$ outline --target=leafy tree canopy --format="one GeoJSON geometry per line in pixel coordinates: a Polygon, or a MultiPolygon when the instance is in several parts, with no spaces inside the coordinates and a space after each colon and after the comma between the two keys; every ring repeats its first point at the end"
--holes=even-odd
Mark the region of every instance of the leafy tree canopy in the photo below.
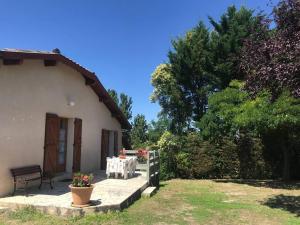
{"type": "Polygon", "coordinates": [[[230,83],[229,87],[219,92],[215,93],[209,97],[208,103],[209,107],[207,112],[197,124],[200,129],[201,135],[206,139],[215,142],[220,142],[223,137],[234,137],[238,129],[238,128],[234,122],[235,117],[240,113],[240,106],[249,98],[247,92],[242,90],[245,83],[235,80],[230,83]]]}
{"type": "Polygon", "coordinates": [[[210,17],[210,21],[214,29],[212,32],[201,22],[183,37],[177,39],[172,42],[173,49],[168,54],[169,62],[158,66],[152,75],[152,83],[154,89],[151,100],[160,104],[162,109],[162,113],[167,115],[171,121],[171,131],[175,133],[181,133],[193,127],[193,122],[198,121],[206,113],[208,96],[217,90],[220,90],[226,87],[233,78],[241,78],[238,66],[238,61],[243,41],[243,39],[249,36],[251,28],[255,26],[256,20],[252,11],[244,8],[238,10],[233,6],[228,8],[227,12],[221,17],[220,22],[217,22],[210,17]]]}
{"type": "Polygon", "coordinates": [[[108,89],[107,91],[117,105],[119,106],[119,100],[118,93],[113,89],[108,89]]]}
{"type": "Polygon", "coordinates": [[[275,99],[286,89],[290,91],[295,97],[300,97],[300,42],[300,2],[296,0],[284,0],[279,3],[277,7],[274,8],[274,22],[276,23],[276,27],[274,31],[270,33],[268,27],[272,20],[262,17],[260,21],[260,28],[253,31],[253,33],[250,38],[246,41],[243,50],[242,57],[241,70],[245,73],[247,78],[246,83],[246,88],[252,95],[256,95],[263,90],[266,89],[272,93],[272,98],[275,99]]]}
{"type": "Polygon", "coordinates": [[[148,132],[149,142],[152,143],[157,143],[157,142],[165,131],[168,131],[170,126],[170,122],[168,118],[167,117],[163,115],[159,115],[157,121],[152,120],[149,124],[148,127],[148,132]]]}
{"type": "Polygon", "coordinates": [[[132,105],[133,103],[132,98],[127,95],[121,92],[119,97],[118,94],[114,89],[109,89],[107,90],[110,95],[121,110],[125,116],[127,120],[131,120],[132,116],[132,105]]]}
{"type": "Polygon", "coordinates": [[[246,7],[242,7],[238,11],[235,6],[229,6],[226,13],[222,15],[219,22],[215,21],[212,17],[208,17],[214,29],[211,34],[211,50],[213,54],[214,67],[213,72],[218,78],[218,88],[222,89],[226,88],[229,84],[232,79],[244,80],[243,74],[239,72],[240,55],[241,47],[242,49],[244,39],[248,37],[258,22],[257,18],[253,15],[253,11],[245,8],[246,7]]]}
{"type": "Polygon", "coordinates": [[[290,154],[300,136],[300,99],[294,98],[289,91],[283,91],[276,100],[271,101],[271,93],[267,91],[259,92],[254,99],[243,89],[243,83],[237,81],[233,81],[228,88],[221,91],[210,96],[209,101],[209,107],[208,111],[198,124],[202,136],[206,139],[214,143],[220,143],[227,138],[237,141],[245,134],[252,137],[261,137],[265,135],[275,134],[284,158],[284,164],[283,177],[288,180],[290,172],[290,154]]]}
{"type": "Polygon", "coordinates": [[[146,143],[148,139],[148,135],[147,131],[148,127],[147,122],[144,115],[141,114],[137,114],[134,118],[133,125],[132,123],[131,138],[132,146],[134,149],[142,147],[145,147],[145,143],[146,143]]]}
{"type": "Polygon", "coordinates": [[[120,102],[119,106],[122,111],[127,119],[127,120],[131,120],[132,116],[132,105],[133,103],[132,98],[127,95],[123,93],[121,93],[120,96],[120,102]]]}

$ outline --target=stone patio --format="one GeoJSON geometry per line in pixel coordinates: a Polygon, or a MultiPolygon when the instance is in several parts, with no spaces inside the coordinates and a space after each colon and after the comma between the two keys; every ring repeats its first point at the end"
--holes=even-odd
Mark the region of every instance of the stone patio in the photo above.
{"type": "Polygon", "coordinates": [[[7,207],[12,210],[28,206],[33,207],[45,213],[63,216],[79,216],[95,212],[119,211],[127,207],[141,196],[141,192],[149,185],[143,173],[137,173],[135,177],[126,180],[120,179],[106,179],[104,171],[98,171],[93,173],[95,177],[95,187],[91,199],[92,206],[84,208],[75,208],[71,206],[71,194],[68,186],[70,183],[69,181],[65,182],[61,181],[55,182],[53,190],[45,183],[40,191],[37,187],[33,187],[28,190],[28,196],[25,196],[25,192],[17,192],[15,196],[11,196],[0,198],[0,207],[7,207]]]}

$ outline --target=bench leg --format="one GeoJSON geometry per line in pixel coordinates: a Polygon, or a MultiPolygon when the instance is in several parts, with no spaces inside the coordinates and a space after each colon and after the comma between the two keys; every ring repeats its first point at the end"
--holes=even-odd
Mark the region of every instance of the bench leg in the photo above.
{"type": "Polygon", "coordinates": [[[16,182],[14,182],[14,190],[12,194],[12,196],[14,196],[16,191],[16,182]]]}
{"type": "Polygon", "coordinates": [[[41,189],[42,185],[42,177],[40,181],[39,189],[41,189]]]}
{"type": "Polygon", "coordinates": [[[50,188],[53,189],[52,181],[51,177],[49,182],[50,184],[50,188]]]}
{"type": "Polygon", "coordinates": [[[24,190],[25,192],[26,197],[28,197],[27,186],[28,182],[25,182],[24,190]]]}

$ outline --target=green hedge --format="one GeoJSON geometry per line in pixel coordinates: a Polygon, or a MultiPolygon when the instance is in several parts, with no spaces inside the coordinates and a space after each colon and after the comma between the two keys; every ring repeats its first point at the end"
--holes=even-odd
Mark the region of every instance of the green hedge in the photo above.
{"type": "Polygon", "coordinates": [[[232,178],[255,179],[262,179],[278,177],[277,171],[272,171],[270,162],[266,159],[264,146],[261,140],[247,135],[241,135],[238,141],[234,141],[224,138],[218,143],[212,143],[208,141],[203,141],[197,133],[190,133],[184,136],[177,136],[167,132],[162,135],[162,136],[157,146],[160,152],[161,168],[161,179],[184,178],[197,178],[232,178]]]}

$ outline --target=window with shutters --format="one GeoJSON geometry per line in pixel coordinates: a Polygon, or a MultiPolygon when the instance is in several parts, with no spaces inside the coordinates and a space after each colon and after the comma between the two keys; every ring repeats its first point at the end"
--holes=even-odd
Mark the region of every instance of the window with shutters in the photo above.
{"type": "Polygon", "coordinates": [[[119,152],[118,145],[118,133],[117,131],[107,130],[103,129],[102,132],[101,151],[101,169],[104,170],[106,169],[106,157],[109,157],[118,156],[119,152]]]}
{"type": "Polygon", "coordinates": [[[65,165],[66,161],[67,143],[67,134],[68,124],[68,120],[64,118],[60,118],[60,124],[59,137],[58,154],[58,164],[63,167],[65,165]]]}
{"type": "Polygon", "coordinates": [[[53,174],[61,172],[65,172],[66,168],[67,146],[68,121],[68,119],[59,117],[58,115],[47,113],[46,116],[45,140],[44,155],[44,172],[48,173],[53,174]]]}

